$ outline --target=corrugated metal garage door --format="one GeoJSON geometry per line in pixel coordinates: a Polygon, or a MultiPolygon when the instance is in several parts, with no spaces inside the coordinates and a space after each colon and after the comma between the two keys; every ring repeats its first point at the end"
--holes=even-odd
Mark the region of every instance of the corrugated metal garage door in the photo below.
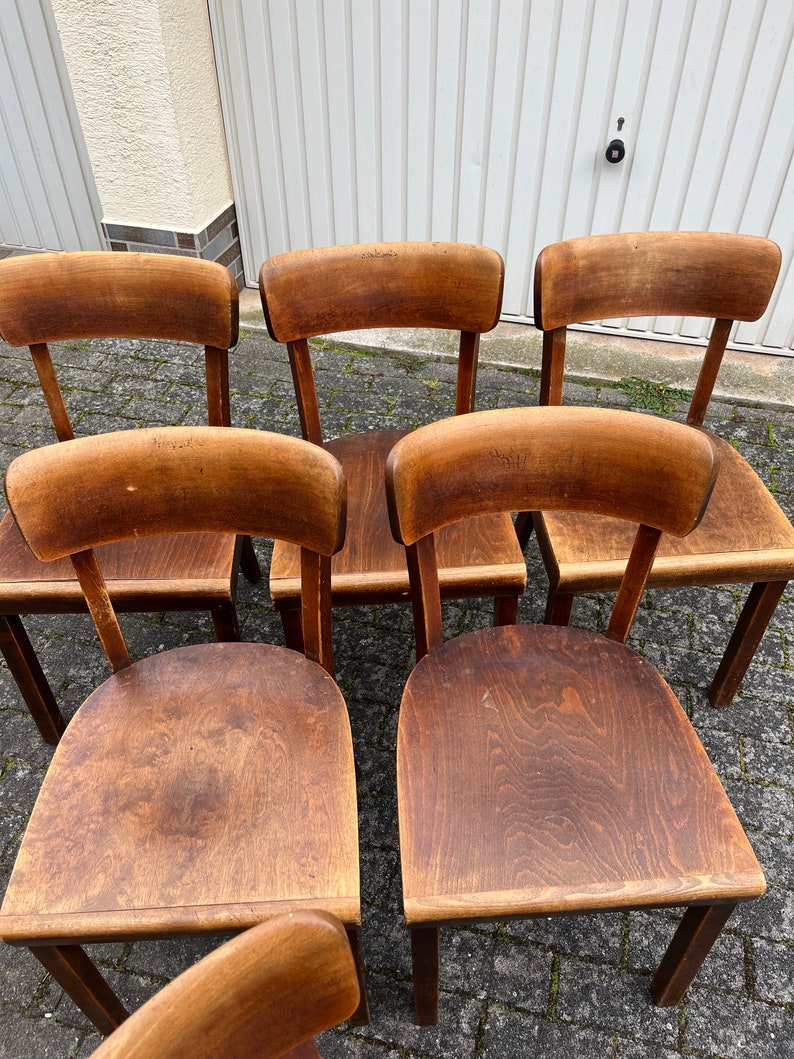
{"type": "Polygon", "coordinates": [[[103,245],[99,224],[100,206],[80,127],[49,0],[0,0],[0,246],[17,250],[56,250],[101,249],[103,245]]]}
{"type": "MultiPolygon", "coordinates": [[[[769,235],[782,245],[785,266],[772,307],[760,323],[737,328],[738,347],[791,353],[794,340],[794,126],[792,122],[794,6],[789,0],[337,0],[209,0],[248,283],[254,283],[262,260],[286,249],[384,239],[449,239],[489,244],[504,254],[507,270],[504,310],[507,319],[530,319],[532,266],[539,248],[560,238],[599,232],[661,228],[737,231],[769,235]],[[619,134],[626,142],[626,158],[616,166],[605,161],[605,145],[619,134]]],[[[634,320],[631,333],[681,339],[700,337],[703,325],[693,320],[634,320]]]]}

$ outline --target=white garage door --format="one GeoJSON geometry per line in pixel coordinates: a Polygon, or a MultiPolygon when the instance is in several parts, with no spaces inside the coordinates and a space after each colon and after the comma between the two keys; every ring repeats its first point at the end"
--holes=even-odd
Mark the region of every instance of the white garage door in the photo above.
{"type": "MultiPolygon", "coordinates": [[[[434,239],[482,242],[499,250],[506,260],[505,317],[521,321],[532,317],[532,263],[543,244],[588,233],[671,228],[746,232],[774,237],[784,250],[784,266],[773,304],[761,322],[736,329],[734,346],[791,354],[794,337],[794,56],[794,4],[787,0],[310,0],[209,0],[248,283],[254,283],[262,260],[286,249],[375,240],[434,239]],[[626,157],[615,165],[606,161],[605,146],[616,136],[625,140],[626,157]]],[[[634,320],[632,333],[696,339],[703,333],[700,320],[634,320]]]]}
{"type": "Polygon", "coordinates": [[[100,205],[79,124],[49,0],[0,0],[0,247],[13,250],[71,250],[104,248],[99,225],[100,205]]]}

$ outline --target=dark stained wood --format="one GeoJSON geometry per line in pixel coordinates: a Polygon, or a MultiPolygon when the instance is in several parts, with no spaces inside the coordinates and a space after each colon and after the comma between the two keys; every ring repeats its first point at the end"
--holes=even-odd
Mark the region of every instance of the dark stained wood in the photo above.
{"type": "Polygon", "coordinates": [[[740,685],[742,677],[758,646],[787,585],[786,581],[753,584],[743,607],[727,648],[719,665],[709,689],[709,698],[714,706],[726,706],[730,704],[740,685]]]}
{"type": "MultiPolygon", "coordinates": [[[[5,491],[21,532],[40,560],[72,552],[96,625],[116,672],[85,701],[64,733],[41,788],[0,911],[0,937],[34,948],[75,947],[89,942],[241,930],[284,912],[313,908],[335,914],[356,937],[360,922],[355,771],[346,705],[331,675],[328,555],[342,544],[345,522],[345,481],[338,462],[320,447],[283,435],[224,427],[178,427],[121,432],[64,442],[26,453],[10,464],[5,491]],[[130,664],[93,545],[121,536],[139,538],[162,531],[177,532],[180,525],[194,532],[283,535],[318,556],[303,588],[307,656],[271,644],[213,643],[172,650],[130,664]]],[[[82,986],[64,985],[90,1018],[96,1013],[82,986]]],[[[358,949],[357,962],[363,992],[363,964],[358,949]]],[[[357,1011],[366,1018],[366,997],[357,1011]]]]}
{"type": "Polygon", "coordinates": [[[435,1025],[438,1021],[439,997],[439,954],[440,932],[436,927],[415,927],[410,931],[412,960],[414,996],[414,1019],[416,1025],[435,1025]]]}
{"type": "Polygon", "coordinates": [[[662,960],[651,984],[651,991],[656,1006],[671,1006],[680,1002],[708,952],[737,905],[728,903],[722,905],[692,906],[688,908],[662,960]]]}
{"type": "MultiPolygon", "coordinates": [[[[654,315],[697,316],[715,319],[688,414],[688,422],[699,426],[703,421],[734,320],[755,320],[765,311],[780,268],[780,250],[772,241],[751,236],[696,232],[650,232],[586,237],[547,246],[537,258],[535,277],[535,322],[544,332],[540,404],[559,404],[562,400],[566,326],[584,321],[654,315]]],[[[720,443],[721,472],[705,518],[694,533],[682,539],[663,538],[648,583],[656,587],[736,583],[785,584],[794,570],[794,530],[760,478],[728,444],[720,443]]],[[[550,582],[546,619],[563,625],[569,618],[573,596],[584,591],[615,591],[622,575],[631,539],[631,528],[595,515],[541,511],[530,522],[523,512],[516,525],[522,548],[535,528],[550,582]]],[[[775,590],[751,593],[740,624],[731,637],[709,693],[713,705],[728,705],[739,686],[772,613],[775,590]]]]}
{"type": "Polygon", "coordinates": [[[412,941],[416,1021],[424,1024],[437,1018],[438,966],[434,951],[438,926],[490,919],[692,904],[715,910],[688,914],[656,977],[655,1002],[677,1003],[719,932],[723,908],[763,894],[766,881],[740,823],[685,712],[656,668],[624,644],[662,531],[684,534],[696,527],[718,473],[717,448],[702,430],[634,413],[597,409],[544,407],[478,413],[433,424],[398,442],[387,461],[387,494],[393,531],[409,552],[419,662],[405,685],[398,726],[397,777],[404,910],[412,941]],[[558,626],[503,626],[471,632],[441,644],[440,605],[432,539],[438,527],[465,514],[498,509],[594,510],[640,523],[606,635],[558,626]]]}
{"type": "MultiPolygon", "coordinates": [[[[219,426],[229,425],[228,348],[238,340],[238,295],[235,281],[227,269],[213,263],[167,255],[91,252],[31,255],[0,261],[0,335],[11,345],[28,345],[58,440],[65,441],[75,436],[47,343],[57,341],[98,337],[150,337],[204,344],[208,423],[219,426]]],[[[252,582],[261,576],[250,540],[235,541],[234,537],[212,533],[180,539],[163,537],[143,544],[133,541],[113,547],[106,566],[110,595],[121,610],[210,610],[218,638],[240,638],[234,604],[238,564],[252,582]]],[[[60,613],[86,609],[83,596],[68,559],[50,568],[39,563],[25,547],[9,516],[0,523],[0,612],[15,622],[15,642],[7,659],[21,693],[45,740],[53,742],[62,727],[52,693],[17,615],[21,613],[60,613]]]]}
{"type": "MultiPolygon", "coordinates": [[[[382,243],[299,251],[273,257],[262,266],[259,285],[270,336],[287,344],[303,437],[323,445],[322,428],[307,338],[322,334],[376,327],[445,328],[460,332],[455,414],[469,413],[474,408],[479,334],[494,327],[498,321],[503,287],[503,262],[495,251],[465,243],[382,243]]],[[[388,452],[404,431],[375,431],[338,438],[324,444],[343,464],[350,493],[346,545],[332,560],[332,603],[336,606],[408,601],[410,588],[404,552],[391,538],[382,481],[388,452]]],[[[441,591],[445,598],[494,596],[501,621],[510,621],[526,582],[526,564],[506,512],[451,526],[439,537],[441,591]]],[[[287,644],[300,648],[299,605],[299,557],[296,548],[278,542],[271,565],[271,595],[281,615],[287,644]]]]}
{"type": "Polygon", "coordinates": [[[304,1058],[318,1055],[312,1036],[345,1020],[356,1007],[359,991],[355,966],[344,930],[338,920],[321,912],[300,912],[263,923],[224,944],[182,974],[152,998],[93,1053],[95,1059],[213,1059],[263,1059],[285,1055],[304,1058]]]}
{"type": "Polygon", "coordinates": [[[17,683],[44,740],[51,744],[56,744],[65,728],[65,722],[25,630],[17,615],[0,616],[0,647],[9,670],[17,683]]]}
{"type": "Polygon", "coordinates": [[[127,1018],[127,1012],[85,952],[78,945],[40,946],[32,952],[58,984],[73,997],[79,996],[79,1006],[103,1033],[110,1033],[127,1018]]]}

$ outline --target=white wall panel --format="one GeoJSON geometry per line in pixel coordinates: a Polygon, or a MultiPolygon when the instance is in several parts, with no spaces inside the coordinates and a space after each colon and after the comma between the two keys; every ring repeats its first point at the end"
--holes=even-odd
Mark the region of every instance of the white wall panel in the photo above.
{"type": "MultiPolygon", "coordinates": [[[[789,0],[209,0],[248,281],[266,257],[287,249],[381,239],[446,239],[487,243],[502,252],[506,262],[505,316],[519,321],[532,318],[532,267],[539,248],[552,241],[583,234],[656,228],[727,230],[769,235],[782,245],[785,266],[772,308],[760,322],[738,326],[734,338],[739,347],[790,352],[794,330],[794,125],[790,117],[794,92],[794,4],[789,0]],[[605,145],[618,134],[626,141],[626,158],[616,166],[605,162],[605,145]]],[[[705,332],[700,320],[631,320],[629,333],[698,340],[705,332]]],[[[628,320],[600,323],[607,330],[629,331],[628,320]]]]}
{"type": "Polygon", "coordinates": [[[22,250],[58,250],[97,249],[103,246],[99,224],[100,206],[77,116],[49,0],[0,0],[0,246],[22,250]]]}

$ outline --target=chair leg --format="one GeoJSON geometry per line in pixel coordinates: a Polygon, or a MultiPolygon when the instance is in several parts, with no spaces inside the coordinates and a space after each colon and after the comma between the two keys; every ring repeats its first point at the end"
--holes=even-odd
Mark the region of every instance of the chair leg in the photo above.
{"type": "Polygon", "coordinates": [[[708,692],[709,699],[715,707],[729,706],[742,681],[788,582],[783,582],[756,583],[752,587],[740,615],[708,692]]]}
{"type": "Polygon", "coordinates": [[[128,1013],[89,957],[81,947],[73,945],[46,947],[30,947],[33,954],[102,1034],[109,1034],[128,1017],[128,1013]]]}
{"type": "Polygon", "coordinates": [[[234,604],[228,603],[214,608],[211,614],[217,642],[238,642],[241,638],[236,610],[234,604]]]}
{"type": "Polygon", "coordinates": [[[256,583],[261,579],[262,575],[261,569],[250,537],[244,536],[242,542],[242,546],[240,556],[240,568],[244,576],[249,583],[256,583]]]}
{"type": "Polygon", "coordinates": [[[414,1020],[416,1025],[434,1025],[438,1023],[439,1001],[439,945],[440,933],[439,928],[423,928],[410,929],[411,941],[413,986],[414,996],[414,1020]]]}
{"type": "Polygon", "coordinates": [[[735,908],[735,904],[722,905],[690,906],[685,913],[651,983],[651,992],[655,1006],[672,1006],[680,1002],[726,922],[735,908]]]}
{"type": "Polygon", "coordinates": [[[549,591],[544,619],[544,623],[548,625],[566,626],[569,624],[575,596],[567,594],[559,594],[550,589],[549,591]]]}
{"type": "Polygon", "coordinates": [[[524,551],[528,543],[533,531],[532,512],[521,512],[517,514],[515,522],[515,531],[522,551],[524,551]]]}
{"type": "Polygon", "coordinates": [[[514,625],[517,623],[518,605],[518,596],[512,595],[508,596],[496,597],[494,600],[494,626],[514,625]]]}
{"type": "Polygon", "coordinates": [[[289,648],[303,653],[304,646],[300,606],[298,605],[293,607],[279,607],[279,613],[284,633],[285,645],[289,648]]]}
{"type": "Polygon", "coordinates": [[[346,931],[355,963],[360,993],[360,998],[358,1007],[348,1020],[350,1026],[370,1025],[370,1014],[365,973],[365,968],[360,938],[360,930],[356,928],[347,928],[346,931]]]}
{"type": "Polygon", "coordinates": [[[57,744],[66,726],[53,694],[19,616],[15,615],[2,615],[0,619],[0,650],[44,741],[50,744],[57,744]]]}

